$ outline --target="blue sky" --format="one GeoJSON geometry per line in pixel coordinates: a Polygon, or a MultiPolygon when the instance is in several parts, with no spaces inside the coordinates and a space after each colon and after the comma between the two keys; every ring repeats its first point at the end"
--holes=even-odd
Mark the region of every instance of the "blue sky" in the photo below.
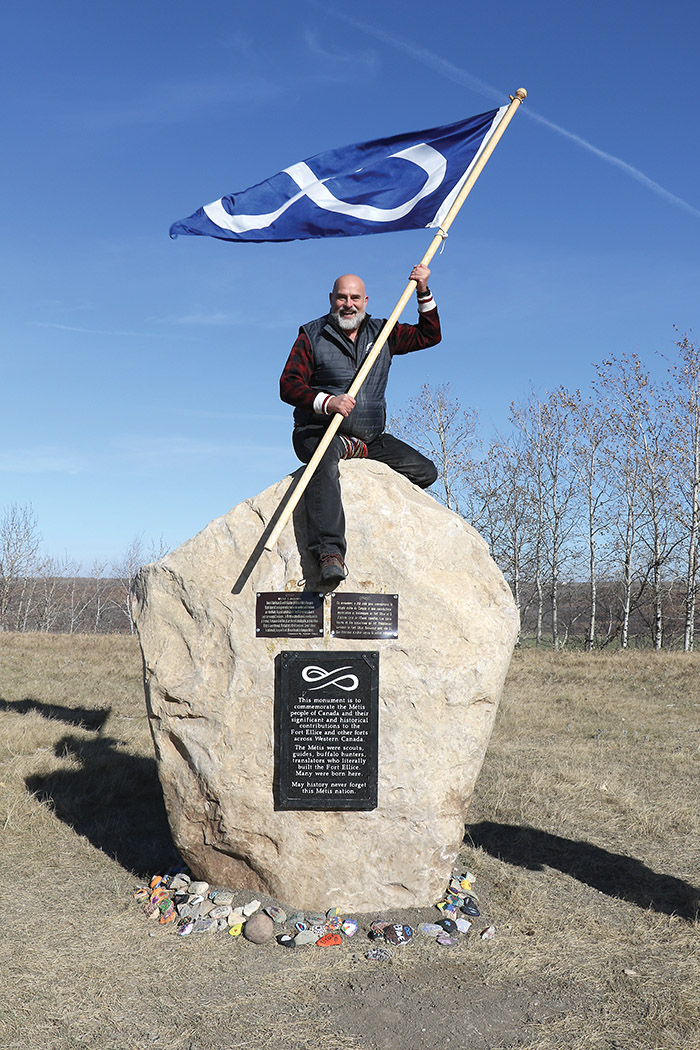
{"type": "Polygon", "coordinates": [[[509,403],[536,389],[589,386],[595,363],[611,353],[637,352],[654,370],[663,368],[656,354],[672,350],[674,327],[697,330],[700,269],[700,139],[695,102],[700,9],[690,0],[659,4],[592,0],[586,6],[534,0],[528,5],[377,0],[252,4],[206,2],[55,3],[11,0],[4,17],[5,52],[0,78],[4,100],[3,225],[0,254],[2,309],[2,411],[0,415],[0,507],[32,502],[48,552],[90,563],[118,557],[135,534],[176,546],[237,503],[267,487],[297,465],[290,445],[290,410],[278,400],[278,378],[299,324],[325,312],[329,287],[338,272],[358,272],[366,278],[372,313],[386,316],[431,240],[428,231],[284,244],[231,244],[203,238],[168,239],[169,224],[226,193],[245,189],[298,160],[343,144],[450,122],[493,108],[521,85],[529,92],[433,263],[431,285],[440,306],[445,338],[440,347],[395,363],[390,384],[390,411],[399,410],[424,382],[449,384],[463,404],[479,410],[485,432],[505,425],[509,403]]]}

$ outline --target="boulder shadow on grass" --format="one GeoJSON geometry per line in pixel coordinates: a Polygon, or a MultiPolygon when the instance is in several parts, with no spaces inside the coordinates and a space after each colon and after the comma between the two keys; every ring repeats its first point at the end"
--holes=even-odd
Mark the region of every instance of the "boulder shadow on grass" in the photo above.
{"type": "Polygon", "coordinates": [[[613,898],[625,900],[643,909],[694,920],[697,916],[700,891],[689,883],[675,877],[655,872],[638,860],[622,854],[616,854],[587,842],[571,840],[526,825],[517,826],[485,821],[466,828],[465,841],[508,863],[533,871],[543,871],[545,866],[554,868],[613,898]]]}
{"type": "Polygon", "coordinates": [[[54,750],[57,757],[72,757],[81,763],[81,769],[60,769],[47,775],[28,777],[25,782],[28,790],[42,802],[49,804],[57,817],[125,868],[141,878],[166,870],[180,860],[170,833],[155,760],[120,751],[116,740],[108,737],[89,739],[66,736],[56,743],[54,750]]]}
{"type": "Polygon", "coordinates": [[[40,701],[32,698],[27,698],[16,701],[9,701],[0,697],[0,711],[19,714],[37,713],[49,720],[62,722],[75,727],[97,732],[103,728],[111,712],[111,707],[101,708],[72,707],[40,701]]]}

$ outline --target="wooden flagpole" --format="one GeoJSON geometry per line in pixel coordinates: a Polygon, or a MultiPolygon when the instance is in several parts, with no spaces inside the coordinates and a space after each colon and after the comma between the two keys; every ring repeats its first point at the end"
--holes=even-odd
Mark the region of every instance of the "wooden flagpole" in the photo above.
{"type": "MultiPolygon", "coordinates": [[[[420,264],[427,266],[444,240],[448,230],[519,106],[527,96],[526,88],[519,88],[511,98],[511,103],[483,150],[422,259],[420,264]]],[[[274,528],[264,545],[264,549],[272,550],[285,526],[292,515],[307,486],[344,418],[341,414],[335,414],[299,480],[274,528]]],[[[356,375],[347,393],[355,398],[417,285],[414,280],[410,280],[373,346],[356,375]]]]}

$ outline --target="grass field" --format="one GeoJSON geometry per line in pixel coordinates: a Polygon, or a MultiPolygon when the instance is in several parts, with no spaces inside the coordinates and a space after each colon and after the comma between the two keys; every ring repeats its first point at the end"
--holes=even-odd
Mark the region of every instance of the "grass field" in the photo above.
{"type": "MultiPolygon", "coordinates": [[[[173,851],[158,786],[142,692],[137,641],[125,636],[0,635],[0,870],[2,881],[0,956],[0,1049],[5,1050],[159,1050],[316,1050],[508,1050],[700,1050],[700,942],[697,918],[699,874],[700,656],[639,652],[596,655],[523,652],[514,658],[492,740],[471,809],[460,864],[473,872],[484,916],[498,931],[491,942],[470,935],[448,950],[418,936],[387,964],[368,962],[360,936],[336,949],[260,947],[223,935],[175,937],[171,927],[153,927],[131,899],[138,880],[172,862],[173,851]]],[[[428,909],[395,917],[415,924],[437,915],[428,909]]],[[[445,740],[445,762],[456,744],[445,740]]]]}

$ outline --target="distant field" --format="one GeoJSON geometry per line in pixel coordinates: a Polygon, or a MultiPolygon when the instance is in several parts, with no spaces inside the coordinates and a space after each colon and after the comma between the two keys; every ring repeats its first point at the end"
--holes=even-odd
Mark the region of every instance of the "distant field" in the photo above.
{"type": "MultiPolygon", "coordinates": [[[[460,864],[474,873],[484,921],[497,927],[494,941],[468,936],[447,950],[419,936],[385,965],[366,961],[363,934],[335,949],[258,947],[221,935],[178,938],[168,926],[153,929],[130,897],[138,879],[167,865],[175,856],[161,801],[144,705],[138,643],[129,636],[0,634],[0,869],[3,884],[0,948],[0,1047],[4,1050],[158,1050],[455,1050],[700,1050],[700,958],[697,913],[700,878],[700,681],[700,656],[642,651],[601,655],[525,652],[516,654],[469,818],[460,864]]],[[[395,916],[414,925],[438,914],[427,908],[395,916]]],[[[459,741],[458,726],[443,751],[446,763],[459,741]]]]}

